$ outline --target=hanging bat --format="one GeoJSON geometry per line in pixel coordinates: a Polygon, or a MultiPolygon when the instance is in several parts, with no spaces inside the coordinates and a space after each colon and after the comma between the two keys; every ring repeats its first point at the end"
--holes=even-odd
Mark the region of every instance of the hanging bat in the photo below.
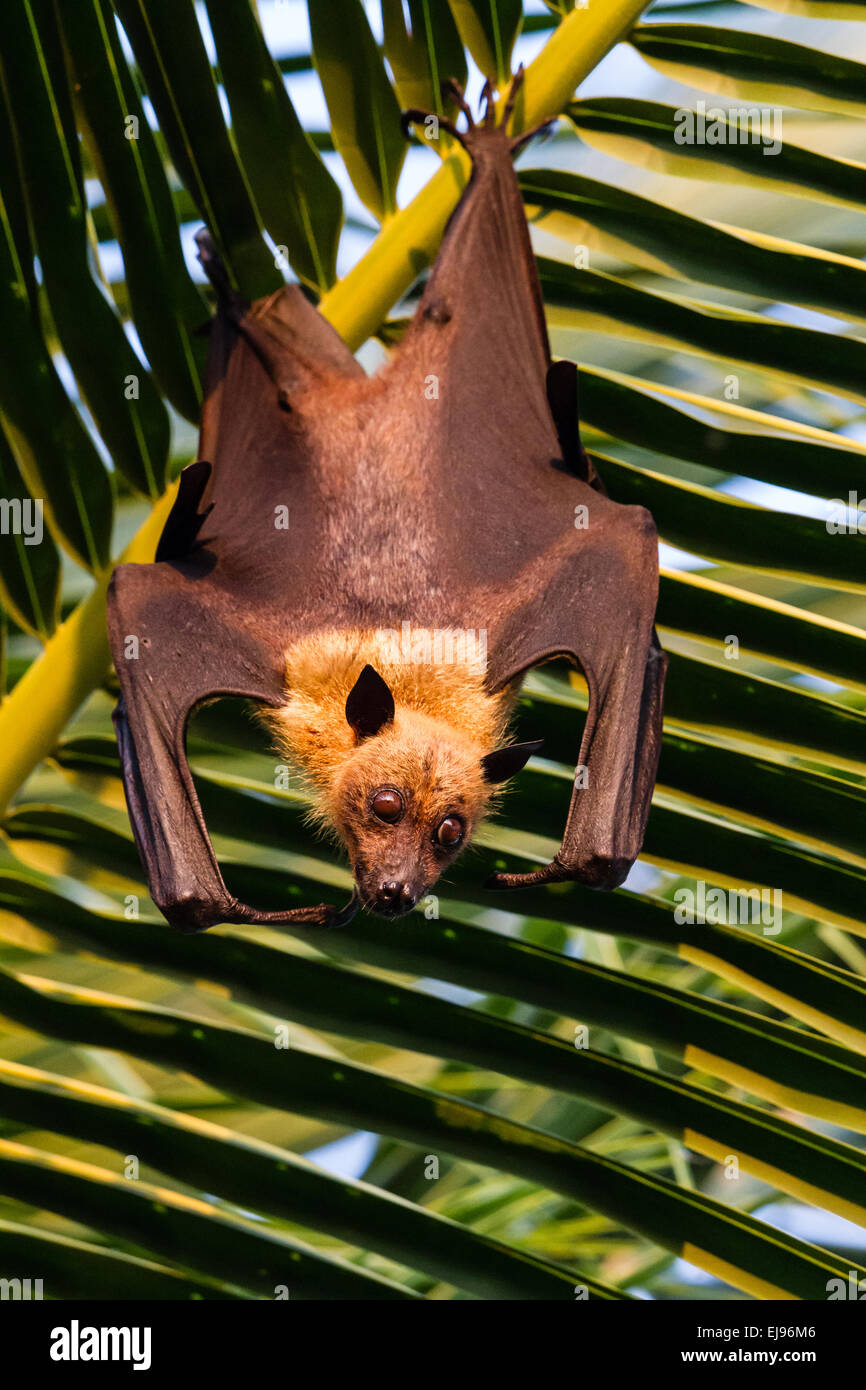
{"type": "Polygon", "coordinates": [[[217,292],[218,310],[211,331],[198,461],[185,469],[153,563],[118,566],[109,593],[109,632],[121,688],[115,719],[129,814],[153,899],[172,925],[191,932],[222,922],[345,925],[361,905],[391,919],[411,910],[470,840],[503,783],[519,772],[541,743],[508,743],[508,724],[523,678],[532,667],[556,656],[584,671],[590,700],[562,845],[552,863],[532,873],[495,873],[488,886],[507,889],[573,879],[597,889],[620,885],[641,847],[660,752],[664,658],[653,628],[658,571],[656,530],[647,510],[610,501],[580,443],[575,366],[551,361],[539,285],[512,158],[520,140],[506,134],[516,87],[498,124],[488,84],[486,117],[476,126],[458,88],[466,130],[439,119],[471,155],[472,171],[413,319],[387,365],[371,378],[296,285],[247,306],[235,293],[206,233],[199,234],[200,257],[217,292]],[[219,696],[245,696],[256,702],[281,753],[307,778],[319,820],[343,839],[356,886],[349,904],[261,912],[230,895],[219,869],[185,755],[186,725],[195,706],[219,696]],[[129,636],[138,637],[138,658],[126,660],[129,636]]]}

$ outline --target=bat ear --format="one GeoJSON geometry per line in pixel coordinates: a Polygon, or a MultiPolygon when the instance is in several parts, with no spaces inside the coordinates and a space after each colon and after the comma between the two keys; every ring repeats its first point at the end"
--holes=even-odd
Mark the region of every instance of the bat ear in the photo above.
{"type": "Polygon", "coordinates": [[[544,739],[506,746],[495,750],[485,756],[481,762],[484,779],[492,783],[498,783],[508,780],[523,768],[530,757],[542,747],[544,739]]]}
{"type": "Polygon", "coordinates": [[[345,709],[347,720],[360,740],[375,735],[394,718],[395,708],[394,698],[387,683],[371,665],[366,664],[348,696],[345,709]]]}

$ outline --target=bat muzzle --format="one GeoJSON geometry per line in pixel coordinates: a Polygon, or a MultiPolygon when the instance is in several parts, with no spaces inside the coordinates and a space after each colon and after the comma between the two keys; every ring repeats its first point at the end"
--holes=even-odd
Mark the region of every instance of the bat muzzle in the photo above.
{"type": "Polygon", "coordinates": [[[388,880],[381,884],[373,897],[370,907],[376,914],[387,919],[395,919],[406,915],[416,906],[420,895],[410,884],[396,880],[388,880]]]}

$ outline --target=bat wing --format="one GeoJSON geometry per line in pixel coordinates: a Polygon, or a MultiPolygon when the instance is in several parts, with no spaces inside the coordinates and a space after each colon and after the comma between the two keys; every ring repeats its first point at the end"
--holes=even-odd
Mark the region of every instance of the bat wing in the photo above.
{"type": "Polygon", "coordinates": [[[623,881],[641,849],[661,750],[664,676],[668,665],[653,626],[658,584],[657,534],[651,518],[643,508],[619,506],[581,483],[579,526],[555,539],[543,528],[537,558],[521,579],[527,593],[518,610],[497,615],[498,626],[488,676],[492,688],[501,688],[531,667],[558,655],[569,659],[583,670],[589,690],[589,704],[562,844],[552,863],[532,874],[495,874],[488,887],[515,888],[573,879],[593,888],[612,889],[623,881]]]}
{"type": "Polygon", "coordinates": [[[120,566],[113,576],[109,600],[109,632],[121,687],[121,697],[114,714],[126,796],[136,844],[147,871],[153,900],[173,926],[193,932],[220,922],[305,922],[337,926],[346,917],[325,906],[277,912],[260,912],[234,899],[224,883],[207,831],[186,756],[185,742],[188,719],[196,705],[222,694],[249,697],[266,704],[275,704],[281,696],[282,674],[278,648],[266,646],[225,590],[187,565],[164,563],[120,566]]]}
{"type": "Polygon", "coordinates": [[[534,874],[495,874],[490,886],[508,888],[569,878],[607,889],[621,883],[642,845],[660,751],[665,660],[653,628],[658,578],[657,534],[649,512],[610,501],[579,439],[576,368],[570,362],[551,363],[538,278],[512,159],[513,141],[490,118],[461,137],[474,160],[471,181],[448,227],[437,262],[392,371],[403,404],[404,448],[424,449],[438,521],[438,591],[460,593],[459,625],[487,628],[488,686],[497,691],[543,660],[563,655],[583,668],[591,699],[563,843],[553,863],[534,874]]]}
{"type": "Polygon", "coordinates": [[[247,310],[224,292],[211,335],[199,459],[182,472],[178,494],[159,543],[156,564],[118,566],[107,598],[109,635],[122,693],[114,716],[130,820],[155,903],[173,926],[194,932],[219,922],[306,922],[337,926],[356,911],[354,901],[341,913],[325,906],[263,913],[237,901],[224,885],[186,759],[186,725],[195,706],[220,695],[244,696],[272,706],[283,697],[283,653],[299,626],[318,527],[307,524],[316,505],[302,423],[291,408],[312,380],[355,375],[354,358],[297,289],[288,288],[247,310]],[[294,531],[279,530],[274,513],[284,500],[294,519],[294,531]]]}
{"type": "Polygon", "coordinates": [[[197,493],[181,491],[176,508],[186,514],[194,503],[197,516],[205,515],[196,532],[197,550],[207,549],[218,575],[237,590],[245,587],[255,608],[288,610],[300,604],[320,561],[322,501],[316,481],[317,442],[311,437],[312,402],[324,398],[333,402],[353,379],[365,380],[364,372],[337,334],[295,285],[247,306],[224,286],[222,269],[205,234],[199,235],[207,253],[201,257],[219,292],[218,313],[211,327],[198,458],[211,464],[209,475],[197,493]],[[281,507],[287,525],[278,525],[281,507]]]}

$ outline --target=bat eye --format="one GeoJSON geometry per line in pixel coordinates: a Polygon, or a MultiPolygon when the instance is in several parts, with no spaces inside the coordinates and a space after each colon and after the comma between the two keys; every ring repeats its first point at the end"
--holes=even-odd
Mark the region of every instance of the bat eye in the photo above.
{"type": "Polygon", "coordinates": [[[379,790],[373,797],[371,804],[373,812],[377,818],[386,823],[391,824],[395,823],[402,817],[404,810],[403,800],[398,792],[388,789],[379,790]]]}
{"type": "Polygon", "coordinates": [[[445,818],[438,826],[434,837],[437,843],[442,847],[449,850],[455,848],[462,841],[464,834],[464,824],[457,816],[452,815],[445,818]]]}

